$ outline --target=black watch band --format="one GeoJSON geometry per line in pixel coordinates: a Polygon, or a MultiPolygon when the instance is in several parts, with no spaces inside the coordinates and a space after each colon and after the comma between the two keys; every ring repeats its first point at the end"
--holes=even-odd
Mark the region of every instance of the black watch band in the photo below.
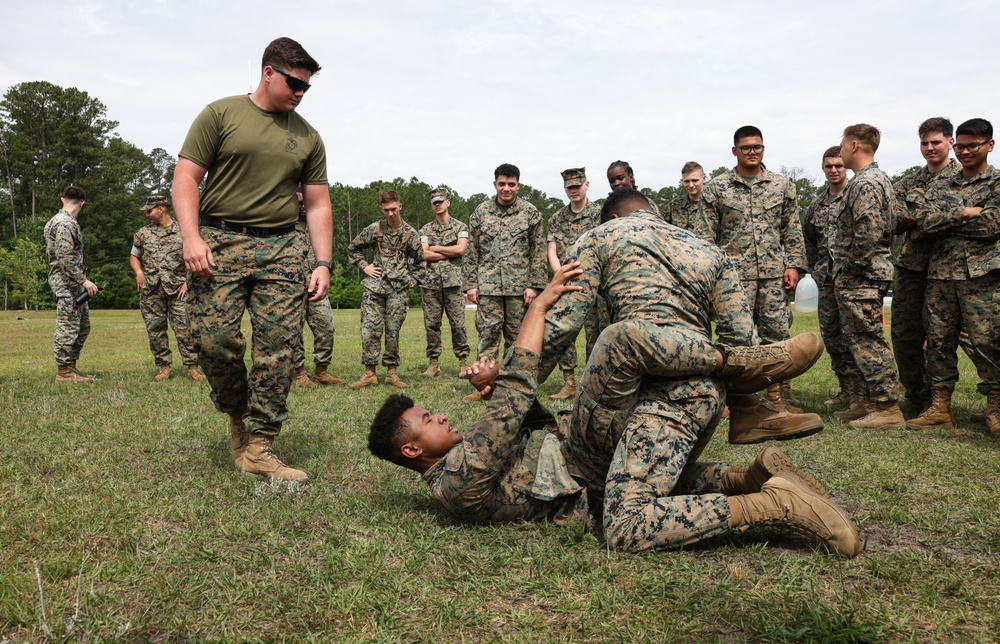
{"type": "Polygon", "coordinates": [[[317,261],[316,263],[316,267],[325,267],[329,270],[332,271],[332,262],[326,261],[317,261]]]}

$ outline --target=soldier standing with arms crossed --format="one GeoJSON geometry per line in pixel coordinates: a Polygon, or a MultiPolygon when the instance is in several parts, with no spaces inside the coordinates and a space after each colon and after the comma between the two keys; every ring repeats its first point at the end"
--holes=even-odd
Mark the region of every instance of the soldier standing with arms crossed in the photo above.
{"type": "Polygon", "coordinates": [[[447,313],[451,331],[453,351],[459,360],[459,377],[464,376],[468,367],[467,360],[471,350],[468,343],[465,321],[465,306],[462,288],[462,260],[468,244],[468,225],[449,216],[450,201],[444,188],[430,190],[429,196],[435,220],[427,223],[419,231],[420,239],[427,268],[422,288],[422,303],[427,347],[426,354],[430,362],[427,370],[422,374],[426,377],[440,376],[439,359],[442,351],[441,338],[442,312],[447,313]]]}
{"type": "Polygon", "coordinates": [[[141,209],[150,223],[135,234],[129,261],[136,278],[136,284],[140,294],[140,309],[149,337],[150,349],[160,370],[153,381],[162,381],[172,377],[172,358],[167,331],[169,325],[173,328],[183,363],[187,368],[188,377],[196,381],[205,380],[197,366],[197,353],[191,341],[186,321],[184,299],[187,291],[186,274],[179,228],[170,216],[168,199],[162,195],[148,197],[141,209]]]}
{"type": "Polygon", "coordinates": [[[252,94],[224,98],[207,106],[197,117],[183,145],[175,172],[173,199],[183,241],[185,263],[190,273],[187,310],[189,323],[216,408],[229,416],[230,446],[236,467],[241,471],[286,480],[305,480],[309,476],[303,471],[287,467],[273,454],[272,445],[287,417],[287,398],[292,379],[294,351],[302,343],[303,300],[317,301],[327,296],[332,264],[332,219],[326,170],[326,150],[319,133],[295,112],[320,65],[294,40],[279,37],[264,49],[260,82],[252,94]],[[317,259],[307,286],[302,277],[307,253],[302,235],[295,230],[299,209],[296,196],[297,185],[302,184],[310,239],[317,259]],[[249,309],[253,334],[253,367],[248,375],[243,358],[247,346],[240,327],[245,309],[249,309]],[[207,173],[209,181],[200,195],[198,186],[207,173]]]}

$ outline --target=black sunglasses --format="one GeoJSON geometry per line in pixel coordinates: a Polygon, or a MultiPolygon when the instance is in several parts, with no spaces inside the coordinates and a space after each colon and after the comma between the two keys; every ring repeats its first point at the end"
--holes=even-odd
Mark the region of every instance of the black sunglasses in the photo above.
{"type": "Polygon", "coordinates": [[[271,69],[285,77],[286,83],[293,92],[300,92],[305,93],[310,89],[311,85],[295,77],[289,73],[271,65],[271,69]]]}

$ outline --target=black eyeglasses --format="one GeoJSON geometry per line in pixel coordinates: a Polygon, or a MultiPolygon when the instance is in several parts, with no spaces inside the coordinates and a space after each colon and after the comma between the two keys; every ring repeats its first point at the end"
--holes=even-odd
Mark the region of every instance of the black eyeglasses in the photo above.
{"type": "Polygon", "coordinates": [[[988,141],[983,141],[978,143],[966,144],[954,144],[953,147],[956,153],[962,153],[966,151],[973,153],[977,153],[982,146],[990,142],[988,141]]]}
{"type": "Polygon", "coordinates": [[[748,154],[752,152],[757,153],[763,152],[764,148],[764,145],[748,145],[744,146],[738,146],[737,149],[743,154],[748,154]]]}
{"type": "Polygon", "coordinates": [[[273,66],[271,66],[272,70],[284,76],[288,87],[294,92],[300,92],[305,93],[310,89],[311,85],[295,77],[289,73],[283,70],[273,66]]]}

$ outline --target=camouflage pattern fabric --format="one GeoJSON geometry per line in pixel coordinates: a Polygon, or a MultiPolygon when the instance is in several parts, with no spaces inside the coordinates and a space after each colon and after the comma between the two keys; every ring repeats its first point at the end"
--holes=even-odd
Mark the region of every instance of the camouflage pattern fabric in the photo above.
{"type": "Polygon", "coordinates": [[[886,174],[880,170],[877,163],[873,162],[860,170],[848,183],[838,212],[834,239],[831,249],[834,279],[843,274],[851,277],[877,281],[890,281],[893,276],[893,269],[890,259],[893,214],[895,210],[894,192],[886,174]]]}
{"type": "Polygon", "coordinates": [[[519,198],[507,208],[500,207],[494,197],[477,206],[470,217],[468,246],[463,263],[463,290],[479,289],[481,295],[511,297],[523,297],[524,289],[533,288],[541,292],[547,284],[546,244],[541,214],[532,204],[519,198]]]}
{"type": "Polygon", "coordinates": [[[157,365],[163,366],[172,364],[172,355],[169,344],[168,325],[173,328],[184,365],[192,366],[197,364],[197,354],[191,341],[187,326],[184,301],[177,296],[186,280],[186,270],[183,258],[183,248],[178,225],[174,220],[168,227],[150,224],[140,229],[134,236],[131,254],[139,259],[144,277],[143,286],[140,292],[140,309],[147,331],[150,349],[157,365]]]}
{"type": "MultiPolygon", "coordinates": [[[[444,223],[438,222],[436,218],[423,226],[419,231],[420,243],[426,243],[430,246],[454,246],[462,239],[469,239],[468,225],[450,216],[448,221],[444,223]]],[[[464,256],[432,262],[428,262],[425,277],[422,283],[424,288],[438,290],[462,286],[462,269],[464,256]]]]}
{"type": "Polygon", "coordinates": [[[854,360],[844,368],[848,375],[861,377],[872,401],[879,403],[895,402],[898,398],[898,377],[891,350],[882,325],[883,315],[883,299],[888,292],[890,284],[889,280],[872,280],[847,274],[838,274],[835,280],[835,295],[837,300],[843,336],[854,360]]]}
{"type": "Polygon", "coordinates": [[[399,291],[405,291],[413,284],[422,284],[425,277],[426,266],[419,235],[406,221],[394,231],[384,219],[369,225],[350,242],[348,252],[350,263],[362,271],[370,263],[365,260],[364,250],[371,249],[375,252],[372,263],[383,271],[379,279],[363,276],[362,283],[365,290],[384,295],[399,291]]]}
{"type": "Polygon", "coordinates": [[[895,232],[903,236],[902,248],[895,261],[896,273],[893,289],[891,339],[900,379],[909,399],[928,400],[930,395],[926,372],[925,344],[926,340],[925,313],[925,295],[927,288],[927,272],[933,240],[914,238],[917,219],[928,207],[926,195],[928,186],[941,181],[946,185],[962,167],[952,159],[947,167],[936,173],[931,173],[925,166],[894,184],[896,208],[895,215],[895,232]]]}
{"type": "Polygon", "coordinates": [[[668,549],[690,544],[731,531],[729,500],[721,491],[721,477],[726,468],[725,464],[698,462],[699,457],[712,436],[723,411],[723,386],[715,377],[689,380],[650,379],[629,417],[623,436],[614,451],[607,478],[603,516],[605,537],[613,549],[629,552],[668,549]]]}
{"type": "Polygon", "coordinates": [[[783,286],[783,278],[773,278],[770,279],[745,280],[743,284],[747,302],[753,318],[756,322],[758,334],[762,343],[773,343],[780,342],[789,338],[790,314],[788,295],[783,286]]]}
{"type": "MultiPolygon", "coordinates": [[[[427,262],[427,270],[422,292],[422,303],[426,340],[426,355],[430,358],[439,358],[442,352],[441,329],[443,313],[447,313],[451,331],[453,351],[458,358],[467,357],[471,352],[467,337],[464,296],[462,289],[462,271],[463,257],[427,262]]],[[[420,229],[421,242],[433,246],[455,246],[461,238],[468,239],[468,225],[449,216],[448,222],[442,223],[435,218],[420,229]]]]}
{"type": "Polygon", "coordinates": [[[211,386],[211,397],[218,411],[229,414],[249,411],[248,432],[276,436],[287,417],[287,398],[291,382],[294,353],[301,350],[303,317],[306,286],[303,279],[307,250],[302,236],[296,232],[274,237],[259,238],[202,226],[199,232],[213,254],[217,266],[210,277],[189,276],[187,303],[188,323],[203,371],[211,386]],[[243,313],[249,308],[253,338],[251,370],[248,375],[244,359],[246,341],[240,329],[243,313]]]}
{"type": "Polygon", "coordinates": [[[56,300],[56,328],[54,336],[54,356],[57,366],[64,366],[74,363],[78,360],[82,349],[91,329],[88,302],[78,306],[73,298],[59,296],[56,300]]]}
{"type": "MultiPolygon", "coordinates": [[[[305,308],[305,321],[313,334],[313,357],[315,366],[327,366],[331,363],[335,339],[335,327],[332,307],[328,297],[314,302],[306,299],[305,308]]],[[[308,249],[303,278],[307,287],[316,263],[315,255],[308,233],[307,222],[300,218],[296,225],[296,230],[302,237],[302,242],[308,249]]],[[[304,336],[303,341],[295,355],[294,364],[295,369],[304,369],[305,361],[304,336]]]]}
{"type": "Polygon", "coordinates": [[[694,232],[722,248],[734,262],[751,303],[751,311],[763,342],[776,342],[788,339],[788,300],[783,292],[778,295],[770,285],[752,285],[753,281],[779,279],[779,285],[786,269],[793,268],[805,271],[806,261],[801,225],[798,218],[794,184],[788,179],[764,169],[751,184],[734,169],[706,183],[701,196],[703,216],[698,220],[694,232]],[[758,296],[750,294],[756,289],[758,296]],[[759,298],[761,304],[753,306],[759,298]],[[784,309],[783,313],[778,312],[779,307],[784,309]]]}
{"type": "Polygon", "coordinates": [[[500,350],[501,337],[503,337],[505,352],[512,346],[519,332],[522,320],[527,309],[525,305],[523,296],[516,296],[508,297],[480,295],[475,320],[478,336],[477,354],[479,358],[493,358],[502,357],[500,350]]]}
{"type": "MultiPolygon", "coordinates": [[[[442,289],[432,289],[424,288],[422,292],[422,303],[426,340],[426,355],[430,358],[439,358],[442,352],[441,330],[443,314],[447,313],[451,331],[452,348],[456,357],[462,358],[470,355],[471,351],[468,341],[465,321],[465,296],[458,285],[442,289]]],[[[433,262],[431,266],[441,262],[433,262]]]]}
{"type": "Polygon", "coordinates": [[[44,235],[46,242],[46,261],[49,272],[48,282],[55,298],[75,298],[84,292],[83,283],[85,281],[84,248],[81,229],[76,219],[66,211],[61,210],[45,224],[44,235]]]}
{"type": "Polygon", "coordinates": [[[703,203],[700,199],[696,201],[692,199],[685,193],[671,201],[664,215],[664,219],[669,223],[676,226],[694,233],[700,221],[704,217],[703,210],[703,203]]]}
{"type": "Polygon", "coordinates": [[[989,165],[984,172],[969,178],[957,172],[946,185],[935,184],[927,190],[928,208],[918,220],[916,235],[933,239],[928,270],[928,285],[926,299],[927,319],[927,367],[931,384],[953,387],[957,377],[957,360],[955,354],[962,322],[975,349],[971,356],[982,381],[978,390],[984,394],[1000,391],[1000,344],[996,321],[1000,313],[1000,184],[1000,173],[989,165]],[[966,206],[984,208],[979,216],[970,218],[964,216],[963,210],[966,206]]]}
{"type": "Polygon", "coordinates": [[[515,346],[509,353],[495,384],[496,389],[482,417],[465,433],[462,441],[423,474],[423,478],[435,498],[448,510],[476,522],[530,521],[548,519],[560,524],[575,519],[587,521],[587,496],[583,489],[570,475],[560,442],[550,430],[555,428],[556,420],[535,400],[538,355],[515,346]]]}
{"type": "Polygon", "coordinates": [[[839,307],[832,281],[819,287],[818,316],[820,332],[824,342],[826,352],[830,358],[832,371],[839,377],[843,379],[849,375],[855,375],[859,373],[853,362],[853,357],[844,337],[839,307]]]}
{"type": "MultiPolygon", "coordinates": [[[[562,263],[570,249],[584,232],[600,225],[600,207],[588,200],[579,214],[572,211],[571,205],[567,205],[552,215],[549,221],[549,230],[547,241],[556,245],[556,254],[562,263]]],[[[602,303],[588,314],[584,326],[586,337],[586,353],[588,357],[600,333],[608,324],[606,308],[602,303]]],[[[575,340],[568,348],[559,364],[560,371],[576,370],[578,363],[575,340]]]]}
{"type": "Polygon", "coordinates": [[[366,288],[362,296],[361,313],[362,365],[377,366],[381,347],[383,331],[385,335],[385,349],[382,359],[382,364],[387,367],[399,366],[399,334],[406,317],[408,308],[408,295],[407,290],[394,291],[386,293],[380,293],[366,288]]]}

